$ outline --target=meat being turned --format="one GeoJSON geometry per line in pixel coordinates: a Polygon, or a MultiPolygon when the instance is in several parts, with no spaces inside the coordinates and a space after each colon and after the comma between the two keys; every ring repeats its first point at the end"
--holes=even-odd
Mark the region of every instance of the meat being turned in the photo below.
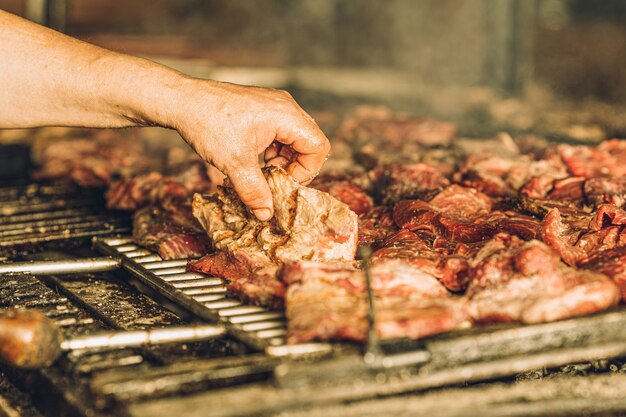
{"type": "MultiPolygon", "coordinates": [[[[288,343],[301,343],[313,340],[335,340],[344,339],[363,341],[367,338],[367,309],[364,273],[350,263],[325,263],[302,261],[292,264],[286,264],[281,271],[281,277],[288,286],[286,297],[286,313],[288,320],[288,343]]],[[[469,322],[463,299],[451,295],[435,278],[421,270],[396,259],[376,265],[371,269],[372,287],[376,312],[376,331],[381,338],[407,338],[416,339],[468,326],[469,322]]]]}
{"type": "Polygon", "coordinates": [[[194,195],[193,214],[198,219],[212,241],[216,252],[189,264],[190,269],[231,280],[230,289],[253,303],[276,307],[281,304],[282,294],[276,294],[279,285],[274,277],[274,285],[267,284],[275,275],[278,266],[285,262],[293,262],[301,260],[330,261],[352,261],[355,256],[358,232],[357,216],[347,205],[321,191],[299,185],[282,168],[270,167],[263,170],[273,196],[274,216],[270,221],[262,222],[256,219],[243,204],[233,189],[228,187],[219,187],[217,192],[208,196],[194,195]],[[244,287],[254,287],[252,291],[247,291],[244,287]]]}
{"type": "Polygon", "coordinates": [[[619,302],[620,296],[618,287],[604,274],[588,270],[577,270],[566,266],[561,261],[558,253],[540,241],[534,240],[525,242],[514,236],[499,233],[481,249],[473,261],[470,273],[470,281],[466,295],[469,301],[469,312],[473,319],[478,323],[501,322],[511,322],[536,323],[553,321],[592,313],[610,308],[619,302]]]}
{"type": "Polygon", "coordinates": [[[210,249],[210,241],[198,224],[194,228],[182,226],[176,222],[176,218],[166,211],[158,207],[150,206],[135,212],[133,219],[133,240],[140,245],[156,252],[164,259],[188,259],[205,255],[210,249]]]}

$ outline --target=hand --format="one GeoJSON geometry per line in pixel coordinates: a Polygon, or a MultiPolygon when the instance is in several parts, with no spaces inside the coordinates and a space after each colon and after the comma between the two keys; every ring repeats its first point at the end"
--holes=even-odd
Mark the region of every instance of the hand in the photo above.
{"type": "Polygon", "coordinates": [[[179,104],[171,124],[201,157],[227,175],[242,200],[260,220],[268,220],[273,216],[272,198],[268,185],[259,167],[258,158],[263,152],[266,165],[282,165],[296,181],[306,185],[318,174],[330,150],[330,143],[314,121],[295,101],[286,91],[236,85],[227,83],[194,79],[187,79],[180,91],[179,104]]]}

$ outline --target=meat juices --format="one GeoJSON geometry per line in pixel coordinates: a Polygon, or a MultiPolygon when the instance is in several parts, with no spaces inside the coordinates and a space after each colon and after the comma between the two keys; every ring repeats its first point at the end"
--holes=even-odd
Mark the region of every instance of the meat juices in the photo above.
{"type": "MultiPolygon", "coordinates": [[[[292,264],[286,264],[280,274],[288,286],[286,297],[286,310],[290,343],[299,343],[315,340],[330,340],[347,339],[364,342],[367,335],[367,305],[365,295],[364,273],[349,263],[325,263],[303,261],[292,264]]],[[[467,326],[469,322],[463,298],[453,296],[432,276],[399,260],[392,260],[373,266],[371,270],[372,286],[376,311],[376,331],[381,338],[419,338],[467,326]]]]}
{"type": "Polygon", "coordinates": [[[278,296],[271,292],[279,285],[264,285],[269,276],[275,276],[276,267],[285,262],[294,262],[305,259],[319,261],[351,261],[355,257],[358,233],[357,216],[348,206],[323,192],[299,185],[282,168],[272,167],[263,169],[273,197],[274,216],[270,221],[262,222],[255,218],[243,204],[233,189],[221,186],[217,192],[209,196],[194,195],[193,213],[203,226],[213,243],[216,253],[190,263],[189,269],[225,278],[231,281],[230,288],[237,293],[240,289],[239,284],[256,285],[253,294],[242,294],[254,303],[265,304],[270,299],[272,307],[278,305],[282,294],[278,296]]]}
{"type": "Polygon", "coordinates": [[[482,248],[472,262],[470,273],[470,281],[466,295],[468,299],[470,314],[473,320],[480,323],[493,322],[512,322],[535,323],[553,321],[588,314],[609,308],[617,304],[620,298],[619,289],[607,276],[597,272],[573,269],[561,263],[558,253],[540,241],[534,240],[525,242],[514,236],[499,234],[482,248]]]}

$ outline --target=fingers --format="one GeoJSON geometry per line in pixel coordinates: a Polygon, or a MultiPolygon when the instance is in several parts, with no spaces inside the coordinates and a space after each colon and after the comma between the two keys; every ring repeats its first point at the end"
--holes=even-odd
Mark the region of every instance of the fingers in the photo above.
{"type": "Polygon", "coordinates": [[[256,163],[252,164],[241,165],[235,168],[226,173],[232,183],[235,190],[238,194],[242,201],[253,213],[259,220],[264,221],[269,220],[273,215],[273,211],[272,196],[267,182],[260,169],[256,163]]]}
{"type": "Polygon", "coordinates": [[[304,118],[299,119],[299,124],[294,123],[292,127],[278,132],[276,140],[290,147],[298,155],[289,165],[287,170],[293,177],[297,181],[305,184],[309,182],[318,174],[330,151],[330,143],[324,134],[310,117],[304,118]]]}

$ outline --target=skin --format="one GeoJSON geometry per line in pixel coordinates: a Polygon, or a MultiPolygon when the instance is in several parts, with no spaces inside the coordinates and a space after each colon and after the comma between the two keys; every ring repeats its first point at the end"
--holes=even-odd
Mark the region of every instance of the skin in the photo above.
{"type": "Polygon", "coordinates": [[[242,200],[260,220],[268,220],[273,214],[271,194],[258,164],[258,155],[263,154],[266,165],[282,165],[299,183],[308,184],[320,170],[330,150],[330,143],[315,122],[286,91],[245,86],[193,78],[148,60],[112,52],[61,34],[0,10],[0,124],[0,128],[27,128],[49,126],[116,128],[135,126],[158,126],[175,129],[200,156],[228,176],[242,200]]]}

